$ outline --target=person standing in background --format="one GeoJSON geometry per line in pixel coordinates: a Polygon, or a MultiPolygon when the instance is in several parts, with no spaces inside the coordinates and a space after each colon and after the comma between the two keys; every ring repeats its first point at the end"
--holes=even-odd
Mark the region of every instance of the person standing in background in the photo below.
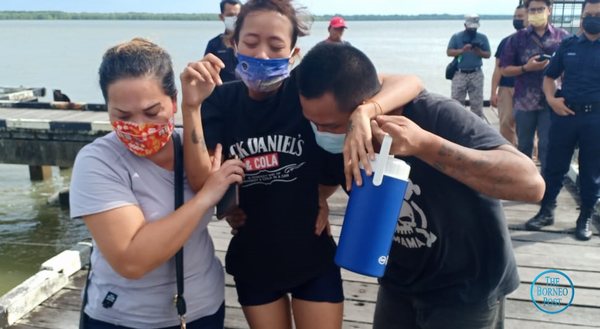
{"type": "Polygon", "coordinates": [[[508,77],[515,77],[515,91],[513,101],[517,137],[519,150],[528,156],[532,158],[535,134],[537,130],[539,140],[538,145],[538,156],[543,174],[546,163],[547,145],[550,122],[550,111],[547,105],[542,88],[543,76],[543,71],[550,61],[543,57],[553,55],[562,40],[568,33],[564,30],[553,26],[549,22],[553,2],[549,0],[531,0],[524,2],[528,12],[529,26],[516,32],[507,42],[500,59],[501,75],[508,77]]]}
{"type": "MultiPolygon", "coordinates": [[[[499,120],[499,133],[517,148],[517,139],[515,127],[515,122],[513,110],[514,81],[514,77],[505,77],[501,75],[499,64],[501,55],[507,41],[514,33],[502,40],[498,47],[495,55],[496,59],[496,63],[492,78],[492,87],[490,101],[491,105],[497,108],[499,120]]],[[[516,8],[514,15],[513,26],[517,31],[522,29],[528,25],[527,16],[527,11],[523,4],[516,8]]]]}
{"type": "Polygon", "coordinates": [[[447,56],[452,57],[458,57],[458,69],[452,80],[452,98],[459,101],[464,105],[467,94],[469,95],[470,105],[471,111],[484,120],[483,107],[483,95],[484,75],[481,69],[483,64],[482,57],[487,59],[491,57],[491,52],[489,42],[485,35],[477,32],[477,30],[480,26],[480,19],[478,15],[469,15],[465,17],[465,30],[457,33],[452,36],[447,49],[447,56]]]}
{"type": "Polygon", "coordinates": [[[536,231],[554,223],[554,211],[557,205],[557,197],[563,185],[563,180],[569,169],[576,144],[579,144],[579,173],[581,205],[580,214],[576,222],[575,237],[580,240],[589,240],[592,235],[591,225],[594,208],[600,196],[600,123],[600,0],[585,0],[582,18],[583,34],[570,37],[562,42],[545,72],[543,87],[548,103],[553,110],[550,114],[550,130],[548,144],[547,164],[543,173],[546,184],[546,188],[540,211],[526,223],[526,229],[536,231]],[[564,77],[560,96],[556,92],[556,81],[560,76],[564,77]]]}
{"type": "Polygon", "coordinates": [[[349,42],[342,39],[344,33],[347,28],[345,21],[342,17],[336,16],[331,19],[330,23],[328,28],[329,36],[326,40],[321,42],[329,42],[340,43],[348,45],[352,45],[349,42]]]}
{"type": "Polygon", "coordinates": [[[218,57],[226,65],[220,72],[220,76],[223,82],[238,80],[235,73],[235,69],[238,63],[233,44],[232,38],[235,27],[235,23],[238,15],[241,9],[242,3],[238,0],[222,0],[220,3],[220,9],[221,13],[218,18],[225,24],[225,32],[217,36],[209,41],[204,56],[211,53],[218,57]]]}

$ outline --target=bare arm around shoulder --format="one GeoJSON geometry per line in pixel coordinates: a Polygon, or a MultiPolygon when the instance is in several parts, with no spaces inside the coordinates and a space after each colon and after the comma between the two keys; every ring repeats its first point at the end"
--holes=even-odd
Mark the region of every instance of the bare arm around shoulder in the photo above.
{"type": "MultiPolygon", "coordinates": [[[[404,106],[414,100],[425,88],[424,84],[417,76],[412,75],[378,74],[381,85],[381,89],[376,95],[372,97],[372,100],[377,101],[381,107],[380,112],[371,104],[363,104],[367,106],[366,113],[370,113],[370,118],[374,118],[375,116],[379,115],[381,110],[384,114],[386,114],[404,106]],[[373,110],[369,109],[370,106],[373,110]]],[[[361,109],[360,105],[357,110],[361,109]]]]}
{"type": "Polygon", "coordinates": [[[218,202],[231,183],[242,183],[244,164],[238,160],[226,162],[220,169],[220,156],[216,156],[213,171],[207,180],[205,186],[200,193],[169,215],[153,222],[147,223],[140,207],[136,205],[126,206],[83,217],[84,221],[97,245],[113,269],[120,275],[128,279],[139,279],[169,260],[184,244],[188,240],[205,213],[218,202]]]}
{"type": "Polygon", "coordinates": [[[511,146],[503,145],[491,150],[477,150],[464,147],[447,140],[422,129],[412,121],[402,116],[383,116],[372,122],[374,134],[380,141],[387,132],[393,139],[392,154],[406,156],[415,156],[447,175],[485,195],[499,199],[529,202],[537,202],[541,200],[545,189],[545,184],[534,163],[527,157],[511,146]]]}
{"type": "Polygon", "coordinates": [[[222,61],[212,54],[208,54],[200,62],[189,63],[180,76],[182,87],[182,110],[184,133],[184,159],[188,181],[193,191],[198,192],[203,186],[211,170],[211,162],[210,155],[205,143],[204,134],[201,117],[201,105],[210,95],[213,91],[216,85],[222,84],[219,74],[220,70],[225,66],[222,61]]]}
{"type": "Polygon", "coordinates": [[[371,172],[369,154],[374,161],[374,151],[372,141],[372,133],[370,127],[370,120],[381,114],[386,114],[403,107],[417,97],[425,88],[421,80],[417,77],[413,75],[402,75],[380,74],[378,75],[381,85],[381,90],[374,96],[364,104],[359,106],[352,114],[349,121],[349,125],[343,149],[344,163],[344,168],[346,179],[346,187],[349,191],[352,185],[352,178],[356,179],[358,186],[362,185],[362,177],[360,173],[360,164],[362,163],[369,176],[371,172]]]}

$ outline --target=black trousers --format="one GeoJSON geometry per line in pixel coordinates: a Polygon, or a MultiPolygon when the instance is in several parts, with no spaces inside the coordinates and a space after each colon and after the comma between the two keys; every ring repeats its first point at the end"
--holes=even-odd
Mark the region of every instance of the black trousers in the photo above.
{"type": "Polygon", "coordinates": [[[504,329],[504,298],[490,307],[486,302],[480,305],[470,306],[456,306],[449,302],[448,305],[434,306],[429,307],[421,305],[417,306],[413,298],[400,296],[396,293],[380,285],[375,312],[373,329],[494,329],[504,329]]]}
{"type": "Polygon", "coordinates": [[[579,144],[579,179],[580,195],[583,207],[593,208],[600,196],[600,109],[589,112],[580,111],[568,116],[560,116],[552,111],[548,146],[547,163],[543,174],[546,184],[544,200],[550,201],[556,199],[563,185],[563,181],[569,169],[576,144],[579,144]]]}

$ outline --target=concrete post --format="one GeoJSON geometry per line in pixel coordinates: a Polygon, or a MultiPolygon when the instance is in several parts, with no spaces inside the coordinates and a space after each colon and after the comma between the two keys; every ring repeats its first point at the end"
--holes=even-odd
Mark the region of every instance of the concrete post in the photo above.
{"type": "Polygon", "coordinates": [[[52,177],[52,167],[50,166],[29,166],[30,175],[30,179],[33,181],[41,181],[49,179],[52,177]]]}

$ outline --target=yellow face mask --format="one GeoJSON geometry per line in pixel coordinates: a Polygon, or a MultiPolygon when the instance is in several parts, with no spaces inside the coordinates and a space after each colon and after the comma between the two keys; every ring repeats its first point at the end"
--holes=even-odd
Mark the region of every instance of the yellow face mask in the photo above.
{"type": "Polygon", "coordinates": [[[530,14],[528,15],[528,19],[529,23],[535,27],[539,27],[543,26],[547,23],[548,17],[546,13],[539,13],[537,14],[530,14]]]}

